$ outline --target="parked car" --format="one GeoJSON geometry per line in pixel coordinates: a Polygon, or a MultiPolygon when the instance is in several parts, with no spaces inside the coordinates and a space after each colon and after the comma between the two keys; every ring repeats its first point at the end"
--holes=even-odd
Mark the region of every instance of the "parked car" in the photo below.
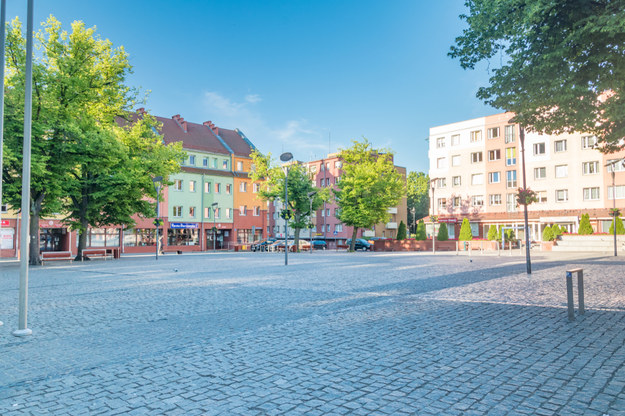
{"type": "Polygon", "coordinates": [[[278,239],[275,238],[270,238],[254,243],[251,247],[251,251],[267,251],[268,246],[273,243],[278,239]]]}
{"type": "Polygon", "coordinates": [[[316,249],[314,250],[320,249],[324,250],[327,249],[327,244],[325,240],[314,240],[312,241],[313,249],[316,249]]]}
{"type": "MultiPolygon", "coordinates": [[[[369,251],[372,250],[372,244],[365,240],[361,238],[357,238],[359,239],[356,239],[354,249],[357,250],[369,251]]],[[[352,239],[347,239],[346,244],[348,247],[352,245],[351,244],[352,239]]]]}

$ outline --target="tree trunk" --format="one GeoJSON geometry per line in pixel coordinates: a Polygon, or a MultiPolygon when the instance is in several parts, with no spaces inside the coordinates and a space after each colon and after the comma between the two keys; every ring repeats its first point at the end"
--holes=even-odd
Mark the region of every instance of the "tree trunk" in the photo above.
{"type": "Polygon", "coordinates": [[[40,257],[39,236],[39,222],[42,206],[42,202],[45,194],[41,193],[31,202],[31,213],[29,217],[29,265],[40,265],[41,263],[40,257]]]}
{"type": "Polygon", "coordinates": [[[83,256],[82,252],[86,247],[88,232],[88,224],[86,220],[81,221],[82,225],[82,229],[79,234],[77,253],[77,256],[75,257],[75,261],[88,260],[88,258],[83,256]]]}
{"type": "Polygon", "coordinates": [[[358,227],[354,227],[350,246],[349,249],[350,252],[354,252],[355,250],[355,244],[357,236],[358,231],[358,227]]]}
{"type": "Polygon", "coordinates": [[[298,253],[300,251],[299,248],[299,237],[301,229],[299,228],[295,228],[294,231],[294,239],[295,249],[298,253]]]}

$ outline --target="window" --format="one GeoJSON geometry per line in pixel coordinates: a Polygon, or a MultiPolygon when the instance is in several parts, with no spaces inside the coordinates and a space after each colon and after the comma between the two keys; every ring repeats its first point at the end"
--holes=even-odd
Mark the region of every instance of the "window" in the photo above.
{"type": "Polygon", "coordinates": [[[335,227],[335,231],[338,232],[342,232],[343,230],[343,224],[336,224],[335,227]]]}
{"type": "Polygon", "coordinates": [[[517,212],[516,194],[507,194],[506,197],[506,211],[509,212],[517,212]]]}
{"type": "Polygon", "coordinates": [[[457,186],[461,186],[461,176],[453,176],[452,179],[452,186],[457,187],[457,186]]]}
{"type": "Polygon", "coordinates": [[[446,198],[439,198],[438,201],[438,209],[441,210],[446,209],[447,202],[446,198]]]}
{"type": "Polygon", "coordinates": [[[208,167],[209,165],[209,159],[207,158],[203,158],[203,167],[208,167]]]}
{"type": "Polygon", "coordinates": [[[215,219],[217,219],[221,218],[221,208],[216,208],[215,211],[215,219]]]}
{"type": "Polygon", "coordinates": [[[315,173],[317,170],[317,166],[315,165],[311,166],[310,167],[310,172],[311,172],[315,173]]]}
{"type": "Polygon", "coordinates": [[[534,168],[534,179],[545,179],[546,177],[546,167],[537,167],[539,168],[534,168]]]}
{"type": "Polygon", "coordinates": [[[210,217],[211,208],[209,207],[205,207],[204,210],[204,218],[210,219],[211,215],[210,217]]]}
{"type": "Polygon", "coordinates": [[[558,178],[563,178],[568,176],[568,165],[558,165],[556,166],[555,167],[555,177],[558,178]]]}
{"type": "Polygon", "coordinates": [[[189,180],[189,191],[192,192],[196,192],[196,181],[191,180],[190,182],[189,180]]]}
{"type": "Polygon", "coordinates": [[[210,193],[211,191],[211,182],[205,182],[204,187],[204,192],[206,193],[210,193]]]}
{"type": "Polygon", "coordinates": [[[260,190],[260,184],[258,183],[254,183],[253,186],[253,193],[258,193],[260,190]]]}
{"type": "Polygon", "coordinates": [[[517,186],[517,173],[516,169],[511,171],[507,171],[506,174],[507,178],[506,187],[509,188],[516,188],[517,186]]]}
{"type": "Polygon", "coordinates": [[[195,218],[196,210],[196,208],[194,207],[189,207],[189,215],[191,218],[195,218]]]}
{"type": "Polygon", "coordinates": [[[592,161],[590,162],[583,162],[582,166],[582,170],[584,175],[598,174],[599,172],[599,162],[597,161],[592,161]]]}
{"type": "Polygon", "coordinates": [[[500,172],[489,172],[488,175],[488,183],[500,183],[500,172]]]}
{"type": "Polygon", "coordinates": [[[215,193],[217,193],[217,194],[221,193],[221,185],[220,183],[216,183],[215,186],[215,193]]]}
{"type": "Polygon", "coordinates": [[[487,138],[490,139],[494,139],[499,138],[500,134],[500,128],[498,127],[492,127],[494,128],[489,128],[487,131],[487,138]]]}
{"type": "Polygon", "coordinates": [[[533,154],[536,155],[541,155],[546,153],[546,147],[544,142],[540,143],[535,143],[533,146],[533,154]]]}
{"type": "Polygon", "coordinates": [[[460,144],[460,135],[452,135],[451,138],[451,146],[455,146],[460,144]]]}
{"type": "Polygon", "coordinates": [[[189,158],[189,165],[194,166],[195,164],[195,155],[190,155],[189,158]]]}
{"type": "Polygon", "coordinates": [[[342,168],[342,161],[335,161],[335,165],[334,163],[335,169],[339,169],[342,168]]]}
{"type": "Polygon", "coordinates": [[[241,205],[239,209],[239,214],[242,216],[246,216],[247,214],[247,207],[245,205],[241,205]]]}
{"type": "Polygon", "coordinates": [[[622,162],[622,159],[613,159],[607,161],[607,171],[610,172],[615,171],[613,172],[618,172],[625,171],[625,162],[622,162]]]}
{"type": "Polygon", "coordinates": [[[445,138],[443,137],[436,139],[436,148],[445,148],[445,138]]]}
{"type": "Polygon", "coordinates": [[[446,158],[442,157],[444,158],[438,158],[437,161],[437,167],[438,169],[442,169],[447,168],[447,165],[446,158]]]}
{"type": "Polygon", "coordinates": [[[2,204],[2,206],[0,208],[0,212],[5,213],[7,213],[8,209],[6,204],[2,204]]]}
{"type": "Polygon", "coordinates": [[[182,217],[182,206],[173,206],[172,218],[173,217],[178,218],[182,217]]]}
{"type": "Polygon", "coordinates": [[[588,188],[583,188],[583,199],[586,200],[599,200],[600,198],[600,188],[598,187],[592,187],[588,188]]]}
{"type": "Polygon", "coordinates": [[[222,168],[226,170],[228,169],[228,162],[227,160],[223,160],[222,164],[222,168]]]}
{"type": "Polygon", "coordinates": [[[177,191],[182,191],[183,181],[181,179],[177,179],[175,180],[174,181],[174,190],[177,191]]]}
{"type": "Polygon", "coordinates": [[[218,164],[218,160],[217,158],[213,158],[213,168],[217,168],[218,164]]]}
{"type": "Polygon", "coordinates": [[[594,149],[598,142],[598,140],[596,136],[582,136],[581,141],[582,145],[582,149],[594,149]]]}
{"type": "Polygon", "coordinates": [[[453,197],[452,200],[452,207],[460,207],[461,205],[461,197],[453,197]]]}
{"type": "Polygon", "coordinates": [[[547,192],[545,191],[537,191],[536,194],[537,199],[537,203],[546,203],[547,201],[547,192]]]}
{"type": "Polygon", "coordinates": [[[484,175],[481,173],[477,174],[473,174],[471,177],[471,185],[481,185],[485,182],[483,181],[484,175]]]}
{"type": "Polygon", "coordinates": [[[557,152],[565,152],[567,149],[567,141],[565,140],[559,140],[554,142],[554,151],[557,152]]]}
{"type": "Polygon", "coordinates": [[[473,152],[475,153],[471,153],[471,162],[473,163],[477,163],[482,162],[482,152],[473,152]]]}
{"type": "Polygon", "coordinates": [[[327,208],[326,211],[326,216],[328,217],[332,216],[331,215],[330,211],[331,212],[330,208],[327,208]]]}
{"type": "Polygon", "coordinates": [[[436,187],[439,188],[445,188],[446,186],[446,178],[437,178],[436,181],[436,187]]]}
{"type": "Polygon", "coordinates": [[[477,196],[472,196],[471,201],[472,199],[472,206],[483,206],[484,204],[484,199],[483,195],[475,195],[477,196]]]}
{"type": "Polygon", "coordinates": [[[253,211],[253,215],[256,216],[260,216],[260,206],[255,206],[253,211]]]}
{"type": "Polygon", "coordinates": [[[473,143],[480,142],[482,139],[482,134],[481,130],[476,130],[478,131],[471,131],[470,134],[470,142],[473,143]]]}
{"type": "Polygon", "coordinates": [[[505,139],[505,143],[511,143],[515,141],[515,126],[513,125],[506,125],[504,131],[505,139]]]}
{"type": "Polygon", "coordinates": [[[564,202],[568,201],[568,190],[564,189],[562,190],[556,190],[556,195],[555,193],[556,198],[556,202],[564,202]]]}
{"type": "Polygon", "coordinates": [[[247,192],[247,183],[245,182],[241,182],[239,188],[240,192],[247,192]]]}
{"type": "Polygon", "coordinates": [[[492,150],[488,151],[488,159],[489,161],[493,161],[500,160],[501,158],[501,154],[500,149],[495,149],[497,150],[492,150]]]}
{"type": "Polygon", "coordinates": [[[226,208],[225,211],[225,218],[228,219],[232,219],[232,209],[230,208],[226,208]]]}
{"type": "Polygon", "coordinates": [[[239,171],[243,171],[243,162],[241,161],[237,161],[236,164],[236,170],[239,171]]]}
{"type": "Polygon", "coordinates": [[[506,166],[509,166],[516,165],[516,148],[506,148],[506,166]]]}
{"type": "Polygon", "coordinates": [[[489,205],[492,206],[497,206],[502,204],[502,201],[501,194],[493,194],[489,195],[489,205]]]}
{"type": "MultiPolygon", "coordinates": [[[[625,185],[617,185],[616,188],[616,199],[624,199],[625,197],[625,185]]],[[[614,199],[614,189],[612,186],[608,186],[608,199],[614,199]]]]}
{"type": "Polygon", "coordinates": [[[225,188],[225,192],[228,196],[229,195],[232,193],[232,184],[226,184],[225,188]]]}
{"type": "Polygon", "coordinates": [[[461,160],[461,156],[459,155],[453,155],[451,159],[452,161],[452,166],[460,166],[461,160]]]}

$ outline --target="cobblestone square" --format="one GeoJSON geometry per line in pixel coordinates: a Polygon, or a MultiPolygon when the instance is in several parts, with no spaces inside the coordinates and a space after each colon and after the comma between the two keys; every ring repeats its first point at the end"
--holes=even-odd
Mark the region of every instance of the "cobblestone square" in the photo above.
{"type": "Polygon", "coordinates": [[[506,415],[625,415],[625,301],[624,260],[607,255],[533,254],[533,275],[526,275],[524,257],[413,253],[350,253],[328,251],[290,255],[287,268],[282,255],[271,253],[217,253],[153,256],[125,256],[121,260],[49,265],[30,269],[29,318],[30,337],[16,338],[10,333],[17,328],[19,268],[0,262],[0,381],[0,415],[115,415],[506,415]],[[572,322],[567,320],[565,270],[572,267],[584,268],[586,313],[572,322]]]}

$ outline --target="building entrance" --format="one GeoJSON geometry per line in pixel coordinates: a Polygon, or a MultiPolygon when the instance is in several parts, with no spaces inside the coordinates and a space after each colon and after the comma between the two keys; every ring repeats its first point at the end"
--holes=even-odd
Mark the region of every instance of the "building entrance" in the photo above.
{"type": "Polygon", "coordinates": [[[40,252],[59,251],[63,251],[64,245],[64,239],[67,235],[64,229],[60,228],[42,228],[40,231],[40,252]]]}

